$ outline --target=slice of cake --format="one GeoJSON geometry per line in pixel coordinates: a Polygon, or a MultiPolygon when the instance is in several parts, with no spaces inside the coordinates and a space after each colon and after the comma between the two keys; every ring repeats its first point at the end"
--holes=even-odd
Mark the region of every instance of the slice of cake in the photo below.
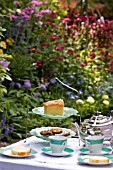
{"type": "Polygon", "coordinates": [[[22,156],[26,156],[30,155],[31,149],[27,147],[23,146],[19,145],[21,146],[17,146],[13,148],[12,149],[11,151],[13,155],[22,156]]]}
{"type": "Polygon", "coordinates": [[[54,100],[43,103],[44,109],[44,114],[55,115],[64,115],[64,103],[63,99],[57,99],[59,100],[54,100]]]}
{"type": "Polygon", "coordinates": [[[109,163],[109,159],[107,157],[101,156],[94,156],[90,158],[89,157],[89,162],[92,163],[102,164],[101,163],[103,164],[106,163],[104,164],[109,163]]]}

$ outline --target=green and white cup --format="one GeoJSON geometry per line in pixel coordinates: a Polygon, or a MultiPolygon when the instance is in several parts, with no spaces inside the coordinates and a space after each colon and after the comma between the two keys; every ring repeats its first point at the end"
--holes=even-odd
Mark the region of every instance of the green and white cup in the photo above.
{"type": "Polygon", "coordinates": [[[63,136],[50,136],[49,138],[51,150],[52,150],[52,153],[62,153],[65,148],[66,148],[67,142],[67,138],[63,136]]]}
{"type": "Polygon", "coordinates": [[[102,135],[98,136],[89,136],[85,138],[86,146],[89,150],[91,153],[100,153],[102,150],[104,138],[104,136],[100,136],[102,135]]]}

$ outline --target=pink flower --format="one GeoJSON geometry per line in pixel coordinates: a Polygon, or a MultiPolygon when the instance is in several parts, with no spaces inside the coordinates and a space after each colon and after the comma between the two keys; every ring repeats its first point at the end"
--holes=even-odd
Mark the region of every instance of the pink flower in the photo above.
{"type": "Polygon", "coordinates": [[[44,14],[50,14],[51,12],[52,11],[47,9],[45,10],[41,10],[41,12],[39,13],[44,14]]]}
{"type": "Polygon", "coordinates": [[[111,60],[109,64],[111,66],[113,66],[113,60],[111,60]]]}
{"type": "Polygon", "coordinates": [[[27,7],[23,9],[22,12],[22,13],[31,14],[35,11],[35,8],[33,7],[27,7]]]}
{"type": "Polygon", "coordinates": [[[63,23],[67,23],[71,21],[71,19],[69,18],[63,18],[62,21],[63,23]]]}
{"type": "Polygon", "coordinates": [[[18,17],[16,15],[12,15],[11,13],[10,18],[15,19],[18,17]]]}
{"type": "Polygon", "coordinates": [[[19,5],[21,3],[18,1],[14,1],[15,6],[16,5],[19,5]]]}
{"type": "Polygon", "coordinates": [[[31,3],[31,4],[38,5],[38,6],[42,5],[42,2],[37,0],[32,0],[31,3]]]}

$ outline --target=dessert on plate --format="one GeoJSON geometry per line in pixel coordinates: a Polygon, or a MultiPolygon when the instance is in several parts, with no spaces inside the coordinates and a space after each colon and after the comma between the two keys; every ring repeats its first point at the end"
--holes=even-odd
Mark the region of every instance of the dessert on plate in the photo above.
{"type": "Polygon", "coordinates": [[[100,162],[100,164],[103,163],[101,164],[106,163],[104,164],[108,163],[109,163],[109,159],[107,157],[101,156],[92,156],[94,157],[90,157],[89,160],[90,163],[95,163],[99,164],[100,162]]]}
{"type": "Polygon", "coordinates": [[[17,146],[11,149],[11,151],[13,155],[22,156],[26,156],[30,155],[31,150],[32,149],[27,147],[20,145],[18,146],[17,146]]]}
{"type": "Polygon", "coordinates": [[[54,100],[43,103],[44,109],[44,114],[53,115],[59,115],[63,116],[64,114],[64,103],[63,99],[57,99],[59,100],[54,100]]]}

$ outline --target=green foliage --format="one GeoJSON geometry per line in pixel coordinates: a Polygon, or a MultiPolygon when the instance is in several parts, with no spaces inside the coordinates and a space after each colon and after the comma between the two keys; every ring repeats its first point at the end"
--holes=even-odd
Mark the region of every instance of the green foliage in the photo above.
{"type": "Polygon", "coordinates": [[[7,57],[8,61],[10,62],[9,69],[12,80],[8,75],[6,76],[5,69],[1,68],[0,73],[3,80],[2,87],[7,87],[7,94],[6,94],[0,98],[0,112],[6,114],[6,120],[5,127],[12,124],[14,125],[13,133],[7,136],[23,138],[26,132],[26,125],[27,113],[29,110],[29,114],[27,122],[29,132],[32,128],[44,126],[52,126],[71,127],[71,122],[75,121],[79,121],[79,117],[73,117],[63,120],[52,120],[41,117],[32,113],[32,108],[42,106],[43,102],[60,98],[64,99],[65,105],[67,107],[72,107],[77,110],[82,115],[82,119],[92,116],[95,111],[100,111],[107,116],[113,108],[112,80],[113,62],[112,60],[113,56],[113,26],[112,21],[103,21],[101,17],[99,20],[93,16],[80,15],[78,10],[73,11],[73,16],[70,18],[67,10],[60,9],[56,1],[50,1],[46,4],[41,0],[42,4],[37,6],[36,4],[26,3],[22,1],[17,5],[12,3],[9,8],[5,8],[5,3],[4,1],[5,16],[3,10],[0,19],[1,25],[7,30],[4,35],[6,40],[7,48],[5,52],[12,55],[12,59],[7,57]],[[53,78],[57,77],[65,84],[78,90],[78,94],[62,85],[53,78]],[[8,80],[3,79],[5,76],[8,80]]]}

